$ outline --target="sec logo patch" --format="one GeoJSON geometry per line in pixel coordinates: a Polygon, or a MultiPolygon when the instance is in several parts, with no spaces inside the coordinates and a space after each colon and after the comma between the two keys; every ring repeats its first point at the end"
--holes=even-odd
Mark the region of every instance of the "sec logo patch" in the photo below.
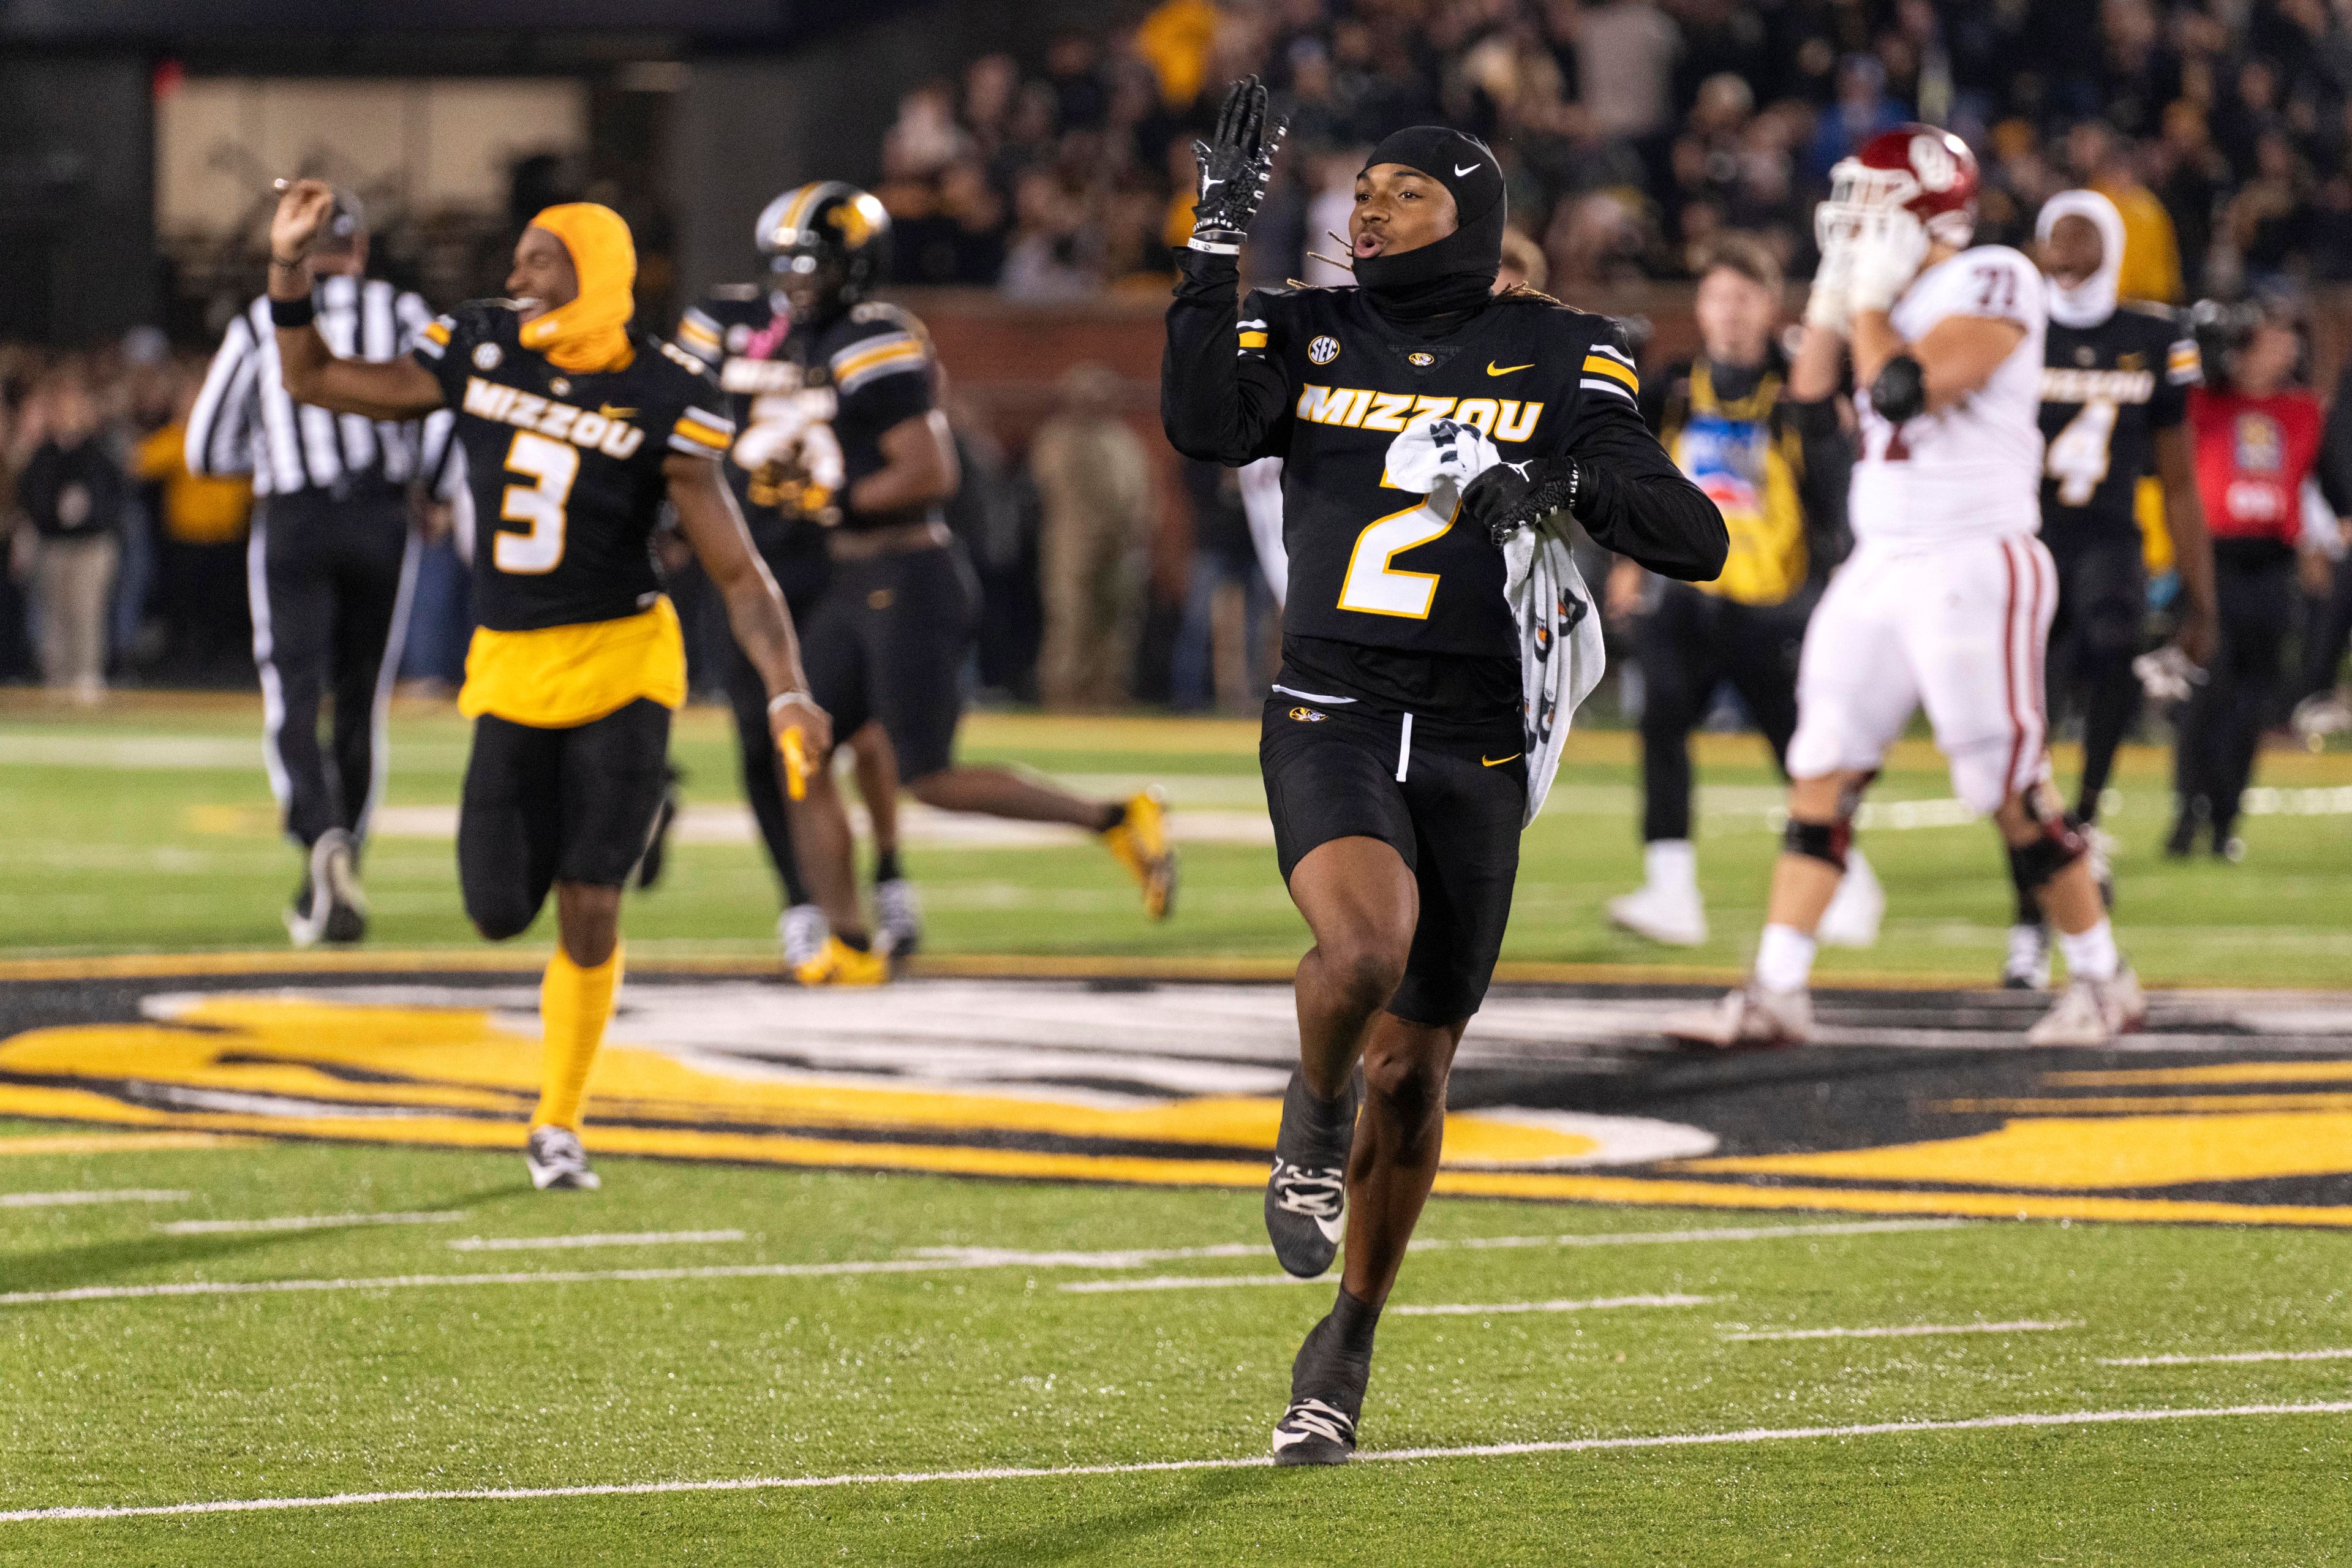
{"type": "Polygon", "coordinates": [[[471,356],[476,368],[487,372],[496,369],[502,361],[502,351],[496,342],[483,342],[477,346],[471,356]]]}
{"type": "Polygon", "coordinates": [[[1328,716],[1323,712],[1301,706],[1289,710],[1288,716],[1293,721],[1307,722],[1318,722],[1325,721],[1328,716]]]}
{"type": "Polygon", "coordinates": [[[1315,337],[1308,345],[1307,355],[1311,363],[1318,366],[1331,363],[1340,353],[1340,345],[1336,338],[1327,334],[1315,337]]]}

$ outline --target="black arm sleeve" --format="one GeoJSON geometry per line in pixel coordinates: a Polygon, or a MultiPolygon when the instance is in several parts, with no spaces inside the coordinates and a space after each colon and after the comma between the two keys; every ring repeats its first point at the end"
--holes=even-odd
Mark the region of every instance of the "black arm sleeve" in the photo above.
{"type": "Polygon", "coordinates": [[[1835,396],[1810,403],[1789,400],[1783,405],[1790,428],[1795,434],[1802,459],[1799,498],[1804,516],[1812,574],[1819,578],[1845,557],[1852,548],[1846,508],[1853,458],[1853,442],[1841,423],[1835,396]]]}
{"type": "Polygon", "coordinates": [[[1163,359],[1161,397],[1163,427],[1172,447],[1188,457],[1237,467],[1275,452],[1271,443],[1294,398],[1280,365],[1270,353],[1238,351],[1234,304],[1239,270],[1234,258],[1185,248],[1178,251],[1180,276],[1167,317],[1168,341],[1163,359]]]}
{"type": "Polygon", "coordinates": [[[1612,394],[1588,393],[1568,432],[1565,447],[1582,469],[1575,515],[1597,542],[1663,574],[1685,581],[1705,582],[1719,576],[1727,555],[1727,531],[1716,504],[1678,469],[1630,401],[1612,394]]]}

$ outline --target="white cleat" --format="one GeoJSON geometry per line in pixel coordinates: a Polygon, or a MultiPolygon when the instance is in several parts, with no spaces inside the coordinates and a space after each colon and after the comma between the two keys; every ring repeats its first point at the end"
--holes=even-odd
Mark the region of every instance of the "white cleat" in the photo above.
{"type": "Polygon", "coordinates": [[[1850,948],[1868,948],[1876,945],[1886,904],[1885,891],[1860,850],[1849,850],[1845,872],[1815,931],[1816,941],[1822,945],[1850,948]]]}
{"type": "Polygon", "coordinates": [[[2134,973],[2126,967],[2110,980],[2073,979],[2048,1013],[2027,1032],[2027,1044],[2037,1047],[2095,1047],[2111,1044],[2121,1035],[2139,1028],[2148,1014],[2146,1000],[2134,973]]]}
{"type": "Polygon", "coordinates": [[[784,965],[788,972],[795,972],[823,955],[830,931],[824,910],[814,903],[792,906],[780,916],[777,928],[784,965]]]}
{"type": "Polygon", "coordinates": [[[589,1164],[583,1147],[575,1131],[555,1125],[543,1125],[531,1129],[526,1145],[526,1163],[535,1189],[598,1190],[602,1181],[589,1164]]]}
{"type": "Polygon", "coordinates": [[[1798,1046],[1810,1042],[1813,1023],[1809,990],[1801,988],[1785,991],[1769,990],[1752,980],[1747,985],[1729,993],[1712,1008],[1672,1014],[1661,1026],[1661,1034],[1673,1040],[1723,1048],[1798,1046]]]}
{"type": "Polygon", "coordinates": [[[2048,989],[2052,974],[2050,933],[2046,926],[2036,924],[2015,924],[2009,929],[2008,945],[2001,973],[2003,989],[2042,991],[2048,989]]]}
{"type": "Polygon", "coordinates": [[[919,949],[922,936],[920,902],[914,884],[905,878],[882,880],[875,885],[877,947],[894,959],[910,956],[919,949]]]}
{"type": "Polygon", "coordinates": [[[1616,925],[1653,942],[1668,946],[1691,947],[1704,944],[1708,939],[1708,927],[1702,900],[1696,887],[1679,888],[1651,883],[1632,893],[1611,900],[1606,907],[1609,919],[1616,925]]]}

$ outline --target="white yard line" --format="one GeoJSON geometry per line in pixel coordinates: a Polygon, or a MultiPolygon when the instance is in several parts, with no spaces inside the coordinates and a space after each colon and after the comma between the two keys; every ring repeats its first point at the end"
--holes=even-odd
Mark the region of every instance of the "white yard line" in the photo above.
{"type": "MultiPolygon", "coordinates": [[[[1728,1242],[1943,1230],[1965,1227],[1977,1223],[1967,1219],[1935,1218],[1714,1227],[1702,1229],[1456,1238],[1423,1237],[1413,1241],[1412,1251],[1504,1249],[1728,1242]]],[[[928,1247],[913,1249],[914,1256],[973,1266],[1119,1268],[1197,1258],[1260,1258],[1268,1251],[1264,1242],[1238,1242],[1190,1247],[1094,1251],[1036,1251],[981,1247],[928,1247]]]]}
{"type": "MultiPolygon", "coordinates": [[[[0,1511],[0,1523],[248,1512],[410,1502],[505,1501],[1135,1475],[1268,1467],[1269,1457],[1253,1456],[1096,1465],[677,1480],[541,1487],[394,1491],[209,1500],[133,1506],[63,1506],[0,1511]]],[[[1556,1440],[1444,1447],[1359,1451],[1358,1462],[1427,1461],[1671,1447],[1749,1445],[1766,1442],[2189,1420],[2352,1414],[2352,1401],[2224,1406],[2024,1413],[1969,1418],[1556,1440]]]]}
{"type": "Polygon", "coordinates": [[[2129,1358],[2104,1358],[2097,1363],[2109,1366],[2147,1367],[2200,1364],[2328,1361],[2352,1359],[2352,1347],[2300,1351],[2263,1351],[2206,1354],[2170,1354],[2129,1358]]]}
{"type": "Polygon", "coordinates": [[[1162,1276],[1076,1281],[1059,1285],[1056,1289],[1068,1293],[1090,1294],[1242,1287],[1268,1287],[1319,1284],[1328,1288],[1333,1280],[1328,1277],[1304,1279],[1286,1274],[1265,1275],[1162,1276]]]}
{"type": "Polygon", "coordinates": [[[192,1194],[185,1191],[142,1189],[121,1189],[51,1192],[26,1192],[0,1194],[0,1208],[25,1208],[96,1205],[120,1203],[163,1203],[184,1201],[192,1194]]]}
{"type": "Polygon", "coordinates": [[[195,1235],[291,1232],[352,1226],[440,1224],[465,1219],[465,1211],[384,1213],[278,1216],[249,1219],[191,1220],[158,1223],[154,1227],[160,1233],[179,1236],[195,1235]]]}
{"type": "MultiPolygon", "coordinates": [[[[917,1257],[892,1259],[647,1268],[222,1281],[196,1280],[140,1285],[77,1287],[56,1290],[0,1293],[0,1307],[148,1299],[514,1285],[681,1281],[696,1279],[828,1277],[936,1273],[1004,1267],[1131,1267],[1166,1258],[1263,1256],[1260,1245],[1234,1243],[1205,1247],[1097,1253],[1010,1252],[998,1249],[925,1249],[917,1257]]],[[[1971,1223],[1958,1219],[1723,1228],[1719,1230],[1431,1240],[1421,1248],[1615,1245],[1640,1242],[1702,1242],[1948,1228],[1971,1223]]],[[[1287,1275],[1260,1280],[1254,1277],[1177,1279],[1161,1289],[1197,1284],[1293,1282],[1287,1275]]],[[[1101,1282],[1111,1288],[1129,1282],[1101,1282]]]]}
{"type": "Polygon", "coordinates": [[[450,1249],[462,1252],[548,1250],[607,1247],[738,1242],[747,1239],[747,1233],[740,1229],[633,1233],[593,1233],[573,1235],[508,1237],[473,1237],[452,1239],[446,1244],[450,1249]]]}
{"type": "Polygon", "coordinates": [[[1656,1294],[1593,1299],[1488,1304],[1392,1304],[1386,1308],[1386,1316],[1478,1316],[1528,1313],[1555,1313],[1628,1308],[1695,1306],[1729,1300],[1725,1297],[1676,1294],[1656,1294]]]}
{"type": "Polygon", "coordinates": [[[1999,1333],[2062,1331],[2083,1326],[2080,1320],[2054,1321],[2024,1320],[1997,1322],[1978,1322],[1946,1325],[1908,1325],[1747,1331],[1724,1334],[1726,1341],[1787,1341],[1866,1338],[1901,1338],[1976,1333],[1999,1333]]]}

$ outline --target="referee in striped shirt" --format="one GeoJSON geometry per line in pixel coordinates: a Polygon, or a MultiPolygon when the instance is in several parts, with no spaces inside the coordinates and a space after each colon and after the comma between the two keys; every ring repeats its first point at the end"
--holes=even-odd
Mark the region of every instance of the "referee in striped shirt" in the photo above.
{"type": "MultiPolygon", "coordinates": [[[[419,552],[407,487],[419,477],[424,433],[418,421],[375,421],[294,402],[285,390],[266,295],[231,322],[187,424],[186,464],[193,474],[251,473],[259,504],[248,547],[247,584],[265,719],[265,765],[289,835],[305,852],[303,879],[284,919],[295,945],[360,941],[367,920],[356,864],[388,762],[384,728],[419,552]],[[322,747],[320,705],[331,694],[331,730],[322,747]]],[[[364,276],[368,238],[359,202],[341,191],[312,256],[317,327],[338,354],[373,361],[404,357],[433,313],[416,294],[364,276]]]]}

